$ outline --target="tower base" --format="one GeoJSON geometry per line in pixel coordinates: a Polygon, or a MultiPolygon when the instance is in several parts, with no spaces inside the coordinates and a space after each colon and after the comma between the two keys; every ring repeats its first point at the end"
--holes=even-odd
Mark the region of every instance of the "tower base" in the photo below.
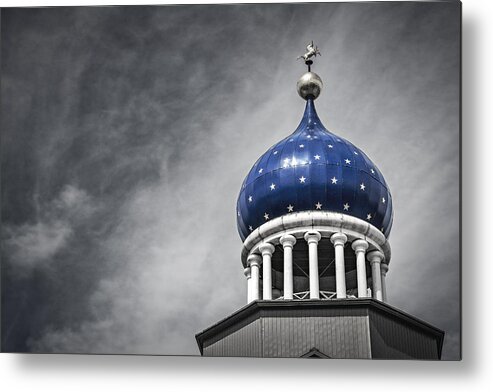
{"type": "Polygon", "coordinates": [[[327,300],[254,301],[195,336],[202,356],[219,357],[270,357],[338,358],[413,359],[439,360],[441,356],[444,332],[433,326],[387,304],[370,298],[359,299],[327,300]]]}

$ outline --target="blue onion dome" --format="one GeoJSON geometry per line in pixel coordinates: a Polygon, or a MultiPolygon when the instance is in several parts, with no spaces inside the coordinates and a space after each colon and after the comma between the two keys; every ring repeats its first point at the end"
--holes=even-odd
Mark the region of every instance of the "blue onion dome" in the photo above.
{"type": "Polygon", "coordinates": [[[314,100],[320,92],[317,79],[311,78],[317,83],[313,85],[315,93],[311,94],[298,84],[298,92],[307,101],[303,117],[298,127],[293,133],[270,148],[257,160],[243,182],[237,202],[237,227],[243,242],[254,229],[271,220],[290,213],[314,210],[337,212],[352,216],[368,222],[383,232],[387,238],[390,234],[393,218],[392,199],[389,188],[381,172],[365,153],[348,141],[328,131],[321,122],[315,110],[314,100]]]}

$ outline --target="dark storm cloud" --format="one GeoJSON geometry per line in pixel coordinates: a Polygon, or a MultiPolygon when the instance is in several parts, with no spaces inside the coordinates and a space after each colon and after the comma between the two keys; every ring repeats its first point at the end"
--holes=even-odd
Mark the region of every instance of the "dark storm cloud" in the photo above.
{"type": "Polygon", "coordinates": [[[245,304],[245,284],[239,257],[241,246],[235,227],[235,201],[241,182],[255,160],[271,145],[296,129],[304,104],[295,93],[295,84],[305,67],[294,59],[312,38],[323,51],[315,66],[326,86],[316,105],[325,126],[356,144],[378,164],[392,190],[396,215],[391,240],[393,256],[388,277],[390,303],[446,330],[444,358],[458,358],[459,341],[458,160],[459,143],[459,5],[440,3],[384,4],[386,3],[287,5],[59,8],[2,10],[2,350],[139,353],[198,354],[193,334],[245,304]]]}

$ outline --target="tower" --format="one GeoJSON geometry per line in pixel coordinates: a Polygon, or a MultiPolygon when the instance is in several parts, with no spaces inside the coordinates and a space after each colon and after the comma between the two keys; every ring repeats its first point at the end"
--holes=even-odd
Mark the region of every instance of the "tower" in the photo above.
{"type": "Polygon", "coordinates": [[[312,42],[302,57],[309,69],[297,83],[298,94],[307,102],[302,120],[294,132],[267,150],[255,163],[243,182],[237,202],[237,227],[243,243],[241,258],[247,282],[247,305],[231,315],[196,335],[201,354],[207,356],[294,357],[322,358],[398,358],[439,359],[444,335],[442,331],[388,304],[385,279],[392,258],[389,240],[393,217],[392,195],[381,172],[365,153],[350,142],[326,129],[317,114],[314,103],[324,87],[321,78],[311,70],[312,58],[320,54],[312,42]]]}

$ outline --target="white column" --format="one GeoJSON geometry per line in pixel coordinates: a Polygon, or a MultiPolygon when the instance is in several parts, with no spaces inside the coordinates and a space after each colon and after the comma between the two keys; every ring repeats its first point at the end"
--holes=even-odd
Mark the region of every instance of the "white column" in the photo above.
{"type": "Polygon", "coordinates": [[[309,249],[309,279],[310,295],[310,299],[320,299],[319,286],[318,258],[318,243],[321,238],[321,234],[316,231],[310,231],[305,233],[304,238],[307,241],[309,249]]]}
{"type": "Polygon", "coordinates": [[[248,257],[247,262],[250,268],[251,277],[250,280],[250,302],[252,301],[259,300],[260,296],[259,285],[259,270],[262,259],[261,255],[256,254],[252,254],[248,257]]]}
{"type": "Polygon", "coordinates": [[[275,249],[273,245],[269,243],[265,243],[259,246],[259,250],[262,255],[262,259],[263,291],[263,300],[272,300],[272,272],[271,261],[272,255],[275,249]]]}
{"type": "Polygon", "coordinates": [[[246,267],[244,270],[244,273],[246,277],[247,281],[247,303],[249,303],[252,301],[251,296],[251,269],[250,267],[246,267]]]}
{"type": "Polygon", "coordinates": [[[284,255],[284,265],[283,272],[284,284],[283,282],[284,290],[284,294],[283,296],[286,301],[286,299],[290,300],[293,299],[293,256],[292,258],[293,247],[296,242],[296,238],[291,235],[284,235],[280,238],[280,242],[283,247],[284,255]]]}
{"type": "Polygon", "coordinates": [[[336,233],[331,236],[330,240],[334,244],[335,252],[335,266],[336,284],[336,288],[337,298],[346,298],[346,289],[345,272],[344,249],[344,245],[347,240],[347,236],[342,233],[336,233]]]}
{"type": "Polygon", "coordinates": [[[366,264],[365,266],[366,260],[365,253],[369,246],[367,241],[362,239],[358,239],[352,243],[352,248],[355,252],[356,256],[357,276],[358,298],[364,298],[368,296],[367,291],[367,287],[366,264]]]}
{"type": "Polygon", "coordinates": [[[386,302],[387,302],[387,298],[386,281],[385,282],[386,275],[388,271],[388,264],[384,263],[381,263],[380,269],[381,271],[381,281],[382,293],[383,301],[386,302]]]}
{"type": "Polygon", "coordinates": [[[383,252],[378,251],[373,251],[368,253],[367,257],[370,262],[372,269],[372,280],[373,286],[372,288],[373,298],[382,301],[383,297],[382,296],[382,289],[381,278],[380,265],[384,258],[383,252]]]}

